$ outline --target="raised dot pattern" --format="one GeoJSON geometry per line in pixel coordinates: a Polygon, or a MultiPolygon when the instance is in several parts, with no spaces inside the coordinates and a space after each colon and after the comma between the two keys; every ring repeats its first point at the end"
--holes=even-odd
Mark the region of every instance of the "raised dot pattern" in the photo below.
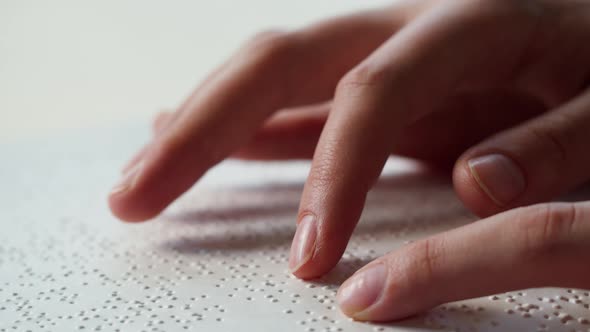
{"type": "Polygon", "coordinates": [[[215,170],[196,188],[155,221],[139,225],[117,223],[108,215],[102,202],[103,183],[111,183],[111,174],[104,174],[104,169],[115,169],[118,161],[106,147],[108,142],[95,142],[92,148],[76,145],[75,139],[31,156],[11,155],[15,173],[0,175],[2,183],[14,185],[15,190],[0,197],[11,208],[0,211],[0,224],[4,231],[0,235],[0,332],[25,331],[245,331],[412,331],[419,327],[421,331],[590,331],[590,296],[588,291],[572,289],[538,289],[517,291],[443,305],[403,323],[373,324],[355,322],[341,314],[334,299],[338,286],[358,268],[384,253],[430,234],[473,221],[454,197],[450,184],[434,176],[408,171],[411,167],[399,161],[389,162],[383,179],[369,196],[365,213],[340,264],[329,274],[310,283],[293,278],[287,269],[289,247],[294,231],[294,222],[307,164],[251,165],[230,162],[215,170]],[[50,169],[51,177],[37,171],[38,164],[50,169]],[[96,175],[88,180],[87,173],[96,175]]]}

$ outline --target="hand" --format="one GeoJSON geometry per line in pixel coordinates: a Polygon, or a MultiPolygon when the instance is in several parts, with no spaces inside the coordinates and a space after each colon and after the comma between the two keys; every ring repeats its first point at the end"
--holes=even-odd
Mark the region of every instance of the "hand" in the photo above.
{"type": "Polygon", "coordinates": [[[479,222],[411,244],[370,263],[343,285],[338,295],[343,312],[359,320],[389,320],[407,316],[440,303],[525,287],[550,286],[590,287],[590,203],[556,203],[512,209],[551,199],[590,178],[588,144],[590,140],[590,91],[584,91],[590,81],[590,3],[582,0],[467,0],[447,1],[419,0],[401,2],[384,9],[333,19],[293,32],[267,32],[256,37],[213,73],[174,114],[163,114],[156,120],[154,140],[131,161],[124,178],[109,197],[112,210],[120,218],[134,222],[154,217],[215,164],[229,156],[253,159],[314,158],[301,200],[297,230],[291,252],[290,268],[297,277],[312,278],[326,273],[338,262],[362,211],[367,192],[378,177],[389,154],[393,153],[444,164],[456,159],[454,174],[455,191],[468,207],[482,217],[509,210],[479,222]]]}

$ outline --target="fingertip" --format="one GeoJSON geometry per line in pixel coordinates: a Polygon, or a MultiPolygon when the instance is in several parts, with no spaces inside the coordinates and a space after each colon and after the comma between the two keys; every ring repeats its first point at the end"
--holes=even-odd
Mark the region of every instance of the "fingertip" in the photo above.
{"type": "Polygon", "coordinates": [[[337,293],[337,301],[341,311],[347,316],[359,321],[385,322],[403,319],[415,314],[423,307],[427,307],[425,300],[431,301],[421,290],[417,290],[414,284],[406,278],[400,278],[398,267],[392,267],[386,260],[376,260],[362,268],[342,284],[337,293]]]}
{"type": "Polygon", "coordinates": [[[163,208],[158,204],[152,200],[146,199],[145,190],[140,186],[143,180],[144,170],[144,162],[140,162],[126,172],[118,183],[113,188],[109,194],[108,199],[108,204],[113,214],[123,221],[134,222],[144,221],[152,218],[158,215],[163,208]]]}
{"type": "Polygon", "coordinates": [[[304,280],[308,280],[320,278],[330,272],[338,263],[343,253],[338,250],[335,245],[329,247],[320,249],[322,252],[314,256],[304,263],[291,270],[290,268],[291,273],[298,278],[304,280]]]}
{"type": "Polygon", "coordinates": [[[329,273],[337,264],[342,254],[337,253],[334,255],[326,254],[324,248],[324,252],[319,254],[293,269],[290,268],[290,272],[299,279],[306,280],[310,280],[317,279],[329,273]]]}
{"type": "Polygon", "coordinates": [[[310,260],[296,269],[297,270],[290,270],[293,275],[298,278],[304,280],[311,280],[316,279],[321,277],[330,271],[334,266],[323,264],[319,264],[310,260]]]}
{"type": "Polygon", "coordinates": [[[320,275],[312,270],[310,270],[303,267],[302,267],[297,270],[293,271],[292,269],[291,272],[292,274],[299,279],[304,280],[311,280],[316,279],[322,276],[321,272],[320,275]]]}
{"type": "Polygon", "coordinates": [[[110,195],[108,199],[108,204],[111,212],[116,218],[124,222],[129,222],[133,223],[146,221],[150,217],[141,216],[136,213],[132,210],[126,207],[126,205],[110,195]]]}
{"type": "Polygon", "coordinates": [[[334,261],[334,257],[329,257],[332,255],[326,255],[325,247],[318,243],[319,238],[317,229],[316,222],[305,216],[300,222],[292,243],[289,264],[289,269],[293,275],[300,279],[307,280],[318,278],[329,272],[337,262],[340,255],[334,261]]]}
{"type": "Polygon", "coordinates": [[[134,198],[122,193],[111,193],[108,198],[108,205],[113,215],[119,219],[126,222],[142,222],[156,217],[161,211],[148,204],[143,203],[143,201],[134,198]]]}
{"type": "Polygon", "coordinates": [[[385,291],[387,280],[387,267],[382,263],[370,264],[360,270],[342,284],[337,293],[337,301],[342,312],[346,315],[359,320],[371,320],[373,316],[371,313],[373,307],[378,304],[380,298],[385,291]]]}

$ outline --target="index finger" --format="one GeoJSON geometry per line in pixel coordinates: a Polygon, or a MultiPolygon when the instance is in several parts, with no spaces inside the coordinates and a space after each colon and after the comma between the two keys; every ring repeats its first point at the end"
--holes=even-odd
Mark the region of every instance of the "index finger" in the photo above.
{"type": "Polygon", "coordinates": [[[324,274],[338,262],[361,215],[367,192],[379,175],[393,144],[404,127],[438,108],[444,100],[465,89],[489,88],[506,83],[524,53],[536,28],[536,17],[512,2],[496,1],[458,1],[441,3],[420,16],[394,36],[358,66],[348,73],[339,84],[333,106],[316,149],[310,174],[305,186],[300,207],[298,227],[291,251],[290,268],[300,278],[312,278],[324,274]],[[493,55],[490,49],[498,50],[493,55]]]}
{"type": "Polygon", "coordinates": [[[211,167],[230,154],[250,138],[269,115],[280,108],[328,100],[339,77],[388,37],[401,20],[392,20],[381,12],[368,12],[357,15],[340,18],[299,31],[287,33],[268,33],[260,36],[236,54],[220,73],[208,81],[183,107],[170,127],[159,136],[135,167],[114,190],[109,198],[112,211],[120,218],[131,221],[143,220],[154,216],[186,190],[211,167]]]}

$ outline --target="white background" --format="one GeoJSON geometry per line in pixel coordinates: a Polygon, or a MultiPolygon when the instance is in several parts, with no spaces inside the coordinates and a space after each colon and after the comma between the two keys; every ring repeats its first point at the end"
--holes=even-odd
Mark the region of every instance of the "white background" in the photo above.
{"type": "Polygon", "coordinates": [[[260,30],[277,27],[294,28],[327,17],[361,8],[376,6],[390,2],[382,0],[303,0],[291,1],[269,0],[232,0],[128,1],[109,0],[103,1],[57,0],[49,1],[12,0],[0,0],[0,142],[61,131],[65,129],[107,126],[148,118],[160,109],[175,107],[205,75],[231,53],[246,39],[260,30]]]}

